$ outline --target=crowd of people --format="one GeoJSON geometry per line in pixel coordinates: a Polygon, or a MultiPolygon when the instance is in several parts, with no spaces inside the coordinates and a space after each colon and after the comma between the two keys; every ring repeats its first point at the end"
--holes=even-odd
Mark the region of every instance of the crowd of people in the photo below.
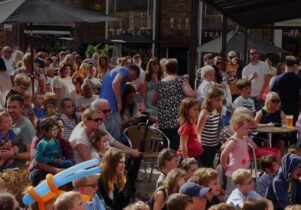
{"type": "MultiPolygon", "coordinates": [[[[75,52],[62,51],[58,54],[39,51],[33,59],[29,52],[25,52],[6,46],[1,49],[0,61],[0,171],[8,171],[14,168],[28,168],[28,179],[33,186],[37,186],[49,173],[56,174],[79,163],[96,158],[100,159],[101,173],[77,179],[63,189],[67,191],[56,198],[45,202],[45,209],[68,210],[90,209],[135,210],[161,209],[176,210],[230,210],[234,209],[253,210],[279,209],[294,210],[301,209],[301,151],[298,138],[301,132],[300,97],[301,82],[298,59],[293,56],[288,56],[274,68],[270,58],[261,61],[258,49],[254,48],[249,49],[249,64],[243,65],[235,51],[229,51],[226,59],[206,53],[203,58],[204,66],[196,71],[195,87],[191,86],[188,75],[178,75],[178,61],[174,58],[151,58],[147,61],[145,69],[140,55],[121,57],[114,64],[107,56],[94,53],[92,58],[83,59],[75,52]],[[123,130],[141,123],[141,115],[147,116],[149,124],[161,130],[167,137],[168,144],[164,144],[158,158],[158,168],[161,173],[157,181],[154,192],[146,199],[140,199],[137,194],[135,185],[144,151],[132,148],[123,130]],[[273,134],[271,145],[264,145],[268,136],[251,131],[259,126],[296,127],[296,131],[289,134],[273,134]],[[261,174],[255,181],[251,170],[251,159],[260,159],[261,174]],[[249,148],[255,149],[256,158],[249,154],[249,148]],[[90,199],[84,201],[81,195],[87,195],[90,199]],[[294,120],[290,126],[289,115],[294,120]]],[[[13,210],[20,209],[19,204],[6,186],[5,181],[0,179],[0,210],[13,210]]],[[[34,210],[39,208],[36,203],[25,208],[34,210]]]]}

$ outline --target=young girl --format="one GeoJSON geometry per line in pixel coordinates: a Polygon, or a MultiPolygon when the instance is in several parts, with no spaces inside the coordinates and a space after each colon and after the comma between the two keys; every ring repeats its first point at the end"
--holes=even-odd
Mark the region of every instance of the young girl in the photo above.
{"type": "Polygon", "coordinates": [[[75,106],[74,101],[70,98],[63,98],[61,102],[61,109],[63,113],[61,117],[64,123],[64,130],[62,136],[67,140],[68,140],[74,128],[75,128],[79,121],[79,118],[75,111],[75,106]]]}
{"type": "Polygon", "coordinates": [[[104,154],[108,148],[109,138],[108,133],[105,132],[105,131],[98,129],[96,129],[92,131],[89,136],[89,139],[92,145],[95,149],[97,152],[99,156],[97,157],[93,157],[91,153],[91,159],[96,158],[101,158],[105,155],[104,154]]]}
{"type": "MultiPolygon", "coordinates": [[[[8,112],[1,112],[0,115],[0,152],[4,152],[9,151],[13,153],[17,153],[18,151],[18,147],[13,147],[12,140],[13,142],[14,134],[12,128],[11,130],[12,125],[12,121],[10,116],[8,112]]],[[[4,170],[2,169],[12,168],[13,166],[14,159],[0,159],[0,171],[4,170]]]]}
{"type": "Polygon", "coordinates": [[[241,168],[248,169],[250,164],[249,158],[248,147],[248,143],[252,145],[255,148],[257,148],[256,144],[252,140],[249,136],[250,131],[253,121],[252,114],[251,112],[247,113],[246,111],[241,112],[239,107],[234,112],[232,116],[230,124],[231,128],[235,133],[228,139],[224,150],[221,155],[221,163],[225,171],[226,176],[227,178],[226,193],[228,196],[235,187],[232,181],[232,173],[237,169],[241,168]]]}
{"type": "Polygon", "coordinates": [[[219,137],[218,139],[219,131],[219,125],[221,118],[221,111],[222,103],[224,99],[224,94],[222,90],[215,88],[211,88],[207,93],[207,95],[204,101],[201,113],[200,113],[197,125],[197,130],[201,138],[203,147],[203,153],[201,158],[202,166],[207,167],[212,167],[215,156],[219,148],[219,137]]]}
{"type": "Polygon", "coordinates": [[[35,150],[34,159],[36,162],[41,163],[49,164],[58,168],[66,168],[70,167],[74,165],[74,161],[73,160],[65,159],[61,148],[60,143],[57,137],[58,130],[57,123],[54,119],[50,118],[47,118],[40,122],[40,127],[42,138],[39,142],[35,150]]]}
{"type": "Polygon", "coordinates": [[[180,138],[180,147],[178,151],[178,155],[179,153],[184,159],[192,157],[196,159],[197,160],[199,165],[201,165],[200,157],[202,153],[202,145],[200,140],[198,137],[197,129],[195,124],[195,120],[197,119],[199,112],[199,104],[197,100],[192,98],[188,98],[183,99],[180,106],[179,111],[179,116],[178,121],[180,125],[180,127],[178,131],[180,138]]]}

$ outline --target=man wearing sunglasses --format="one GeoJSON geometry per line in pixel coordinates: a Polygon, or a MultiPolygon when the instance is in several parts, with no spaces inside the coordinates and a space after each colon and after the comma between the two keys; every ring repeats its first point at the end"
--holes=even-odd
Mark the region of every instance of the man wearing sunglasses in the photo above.
{"type": "Polygon", "coordinates": [[[249,55],[250,63],[246,66],[244,68],[242,72],[242,78],[251,81],[251,97],[254,101],[256,110],[257,110],[261,109],[263,105],[262,96],[269,82],[271,76],[270,73],[268,64],[264,62],[259,60],[259,52],[257,48],[254,47],[249,49],[249,55]]]}
{"type": "Polygon", "coordinates": [[[282,75],[277,76],[273,83],[271,88],[270,91],[273,91],[278,92],[279,95],[282,103],[281,105],[281,109],[288,115],[293,115],[294,125],[296,121],[297,121],[299,112],[299,92],[301,89],[301,77],[295,73],[297,69],[297,59],[293,56],[286,56],[285,61],[285,73],[281,74],[282,75]]]}

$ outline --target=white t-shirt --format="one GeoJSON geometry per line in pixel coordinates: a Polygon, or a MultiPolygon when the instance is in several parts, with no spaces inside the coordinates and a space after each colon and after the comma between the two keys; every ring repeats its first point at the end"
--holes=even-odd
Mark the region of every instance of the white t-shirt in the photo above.
{"type": "Polygon", "coordinates": [[[61,97],[59,98],[61,99],[66,97],[70,97],[73,90],[75,90],[75,88],[70,77],[62,78],[59,76],[57,76],[53,79],[52,84],[52,89],[57,88],[61,89],[60,90],[61,97]]]}
{"type": "Polygon", "coordinates": [[[212,88],[214,86],[214,82],[212,81],[203,80],[203,81],[199,86],[197,90],[197,100],[202,101],[206,98],[207,93],[211,87],[212,88]]]}
{"type": "Polygon", "coordinates": [[[14,67],[12,66],[13,56],[14,58],[13,54],[8,60],[3,57],[2,57],[4,61],[6,68],[6,72],[9,76],[13,76],[15,71],[14,67]]]}
{"type": "Polygon", "coordinates": [[[247,79],[255,72],[257,72],[258,76],[258,77],[252,80],[251,85],[252,90],[251,95],[251,97],[257,97],[260,93],[264,85],[265,79],[265,75],[270,74],[269,72],[269,68],[268,64],[262,61],[258,61],[258,63],[254,65],[250,63],[246,66],[244,68],[242,72],[242,78],[246,78],[247,79]]]}
{"type": "Polygon", "coordinates": [[[253,100],[250,98],[246,99],[241,96],[237,97],[239,98],[236,98],[232,105],[233,109],[235,109],[239,107],[244,107],[246,108],[253,113],[257,110],[255,110],[255,105],[253,100]]]}
{"type": "Polygon", "coordinates": [[[93,96],[92,97],[88,99],[82,96],[77,97],[75,100],[76,110],[79,112],[81,112],[87,108],[89,108],[90,107],[92,102],[99,97],[95,95],[93,96]]]}

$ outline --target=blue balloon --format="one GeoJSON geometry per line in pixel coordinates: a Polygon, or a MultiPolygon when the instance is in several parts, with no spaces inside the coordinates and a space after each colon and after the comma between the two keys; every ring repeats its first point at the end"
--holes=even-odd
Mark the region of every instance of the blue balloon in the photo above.
{"type": "MultiPolygon", "coordinates": [[[[53,176],[53,181],[56,187],[60,188],[59,187],[71,182],[76,179],[77,179],[97,173],[100,173],[100,167],[95,165],[99,165],[100,160],[98,159],[92,159],[73,166],[53,176]]],[[[41,198],[48,194],[51,191],[48,185],[46,179],[39,184],[39,185],[35,187],[35,191],[41,198]]],[[[30,193],[26,193],[23,198],[23,203],[27,205],[30,205],[36,201],[28,194],[30,193]]]]}

